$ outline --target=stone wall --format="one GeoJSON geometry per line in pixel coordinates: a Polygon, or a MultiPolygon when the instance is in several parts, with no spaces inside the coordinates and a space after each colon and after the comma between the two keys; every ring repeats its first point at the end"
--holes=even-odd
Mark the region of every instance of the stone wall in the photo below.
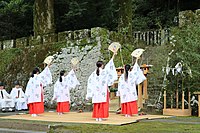
{"type": "MultiPolygon", "coordinates": [[[[91,29],[82,29],[84,30],[67,31],[56,33],[51,33],[42,35],[38,35],[37,37],[32,36],[19,38],[18,39],[6,40],[0,40],[1,50],[6,49],[12,48],[25,47],[29,46],[29,47],[37,45],[41,45],[50,43],[59,42],[65,42],[73,40],[79,41],[80,43],[83,42],[83,43],[87,42],[88,38],[90,38],[92,33],[91,34],[91,29]]],[[[103,29],[101,28],[91,28],[94,29],[103,29]]],[[[81,45],[83,45],[82,43],[81,45]]]]}
{"type": "Polygon", "coordinates": [[[55,59],[50,69],[52,73],[53,79],[53,83],[45,88],[45,103],[46,107],[50,108],[55,107],[55,104],[51,105],[51,100],[53,96],[53,86],[59,77],[60,70],[65,70],[68,72],[72,69],[71,60],[73,57],[77,57],[79,60],[78,70],[77,68],[76,74],[81,84],[81,85],[71,90],[71,103],[72,109],[84,108],[86,103],[85,99],[86,89],[87,80],[90,74],[95,70],[96,66],[96,62],[100,59],[105,60],[103,53],[108,53],[108,44],[109,46],[108,38],[110,35],[109,31],[105,29],[97,27],[97,28],[86,29],[73,31],[69,31],[61,32],[57,34],[49,34],[36,37],[38,38],[30,37],[25,37],[14,40],[6,40],[1,42],[2,49],[6,51],[17,49],[21,52],[16,57],[16,59],[12,59],[14,62],[8,67],[5,73],[2,77],[4,77],[3,81],[7,83],[6,89],[11,88],[12,84],[16,79],[20,81],[25,88],[27,82],[30,76],[29,74],[35,66],[43,67],[42,63],[45,57],[49,55],[54,55],[55,59]],[[53,49],[53,47],[59,47],[62,49],[53,49]],[[106,47],[106,50],[101,50],[106,47]]]}
{"type": "MultiPolygon", "coordinates": [[[[94,71],[96,67],[95,63],[98,61],[102,54],[101,55],[102,37],[100,36],[91,36],[89,39],[87,34],[88,30],[85,31],[87,32],[74,32],[72,40],[71,34],[64,34],[71,39],[67,40],[65,48],[62,48],[61,52],[58,53],[53,55],[55,58],[54,62],[52,65],[50,69],[53,75],[53,84],[45,88],[45,99],[46,105],[50,105],[50,102],[53,96],[53,86],[56,81],[59,77],[59,73],[61,70],[65,70],[68,72],[72,69],[71,62],[72,57],[77,57],[80,61],[77,68],[76,75],[81,85],[70,91],[71,99],[71,107],[76,110],[79,108],[84,108],[84,107],[86,103],[85,99],[87,83],[87,80],[90,74],[94,71]]],[[[99,28],[95,29],[92,29],[93,32],[98,32],[98,30],[103,30],[99,28]]]]}

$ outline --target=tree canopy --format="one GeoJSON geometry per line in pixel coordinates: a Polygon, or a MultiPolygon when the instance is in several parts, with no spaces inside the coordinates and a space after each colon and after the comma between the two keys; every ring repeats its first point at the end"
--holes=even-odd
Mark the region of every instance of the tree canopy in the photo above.
{"type": "MultiPolygon", "coordinates": [[[[55,0],[55,15],[56,31],[58,32],[68,30],[74,30],[95,27],[102,27],[106,28],[110,30],[118,30],[120,6],[119,4],[120,0],[100,0],[102,1],[94,0],[55,0]]],[[[178,15],[178,11],[185,10],[194,10],[199,8],[200,2],[199,0],[194,0],[190,1],[186,0],[132,0],[132,10],[128,10],[132,12],[132,30],[144,30],[155,29],[173,26],[175,24],[174,18],[178,15]]],[[[33,34],[33,12],[34,0],[0,0],[0,40],[6,39],[17,38],[33,34]]]]}

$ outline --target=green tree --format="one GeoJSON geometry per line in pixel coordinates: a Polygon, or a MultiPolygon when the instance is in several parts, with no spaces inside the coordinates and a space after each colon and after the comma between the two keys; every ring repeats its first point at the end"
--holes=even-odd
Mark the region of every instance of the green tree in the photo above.
{"type": "Polygon", "coordinates": [[[29,0],[3,0],[5,1],[0,1],[0,39],[5,39],[18,38],[23,36],[27,36],[32,32],[33,22],[32,10],[33,0],[27,1],[29,0]]]}
{"type": "Polygon", "coordinates": [[[125,34],[131,38],[132,38],[132,22],[133,12],[132,8],[133,8],[132,0],[118,0],[119,6],[119,14],[118,27],[118,31],[121,33],[125,34]]]}
{"type": "Polygon", "coordinates": [[[174,28],[172,31],[174,38],[172,36],[171,44],[173,44],[174,48],[174,53],[171,60],[171,63],[174,67],[177,62],[182,62],[184,66],[183,65],[184,74],[183,72],[184,84],[184,88],[188,88],[194,91],[200,90],[199,85],[200,87],[199,79],[200,81],[200,76],[199,78],[200,72],[200,66],[199,68],[200,60],[200,54],[199,49],[200,51],[200,44],[199,46],[200,40],[200,29],[199,18],[192,24],[186,26],[181,28],[174,28]],[[190,71],[191,69],[191,73],[190,75],[190,71]]]}

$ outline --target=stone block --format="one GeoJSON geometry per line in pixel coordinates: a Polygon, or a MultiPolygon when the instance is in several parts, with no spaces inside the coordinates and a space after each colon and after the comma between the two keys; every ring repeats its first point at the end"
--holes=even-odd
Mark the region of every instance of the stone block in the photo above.
{"type": "Polygon", "coordinates": [[[39,36],[36,37],[32,36],[29,37],[29,43],[28,41],[29,46],[40,45],[43,43],[42,40],[42,36],[37,35],[39,36]]]}
{"type": "Polygon", "coordinates": [[[58,34],[54,33],[50,33],[50,34],[43,35],[43,44],[48,43],[57,42],[58,40],[58,34]]]}
{"type": "Polygon", "coordinates": [[[58,35],[58,42],[63,42],[67,40],[67,31],[63,31],[65,32],[59,32],[58,35]]]}
{"type": "Polygon", "coordinates": [[[28,46],[28,44],[29,42],[27,37],[24,37],[16,39],[16,47],[24,47],[28,46]]]}
{"type": "Polygon", "coordinates": [[[66,31],[66,39],[69,40],[74,40],[74,32],[72,31],[66,31]]]}
{"type": "Polygon", "coordinates": [[[15,40],[4,40],[3,43],[3,49],[9,49],[14,47],[15,40]]]}

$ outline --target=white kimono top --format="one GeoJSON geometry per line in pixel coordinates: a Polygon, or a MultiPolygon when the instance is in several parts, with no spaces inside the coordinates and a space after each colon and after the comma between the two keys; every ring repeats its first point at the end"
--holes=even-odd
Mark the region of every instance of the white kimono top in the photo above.
{"type": "Polygon", "coordinates": [[[135,63],[132,70],[128,73],[128,78],[126,82],[125,79],[124,74],[121,75],[119,79],[118,87],[118,91],[120,96],[121,103],[123,103],[135,101],[138,99],[136,88],[136,84],[137,85],[141,83],[145,80],[146,80],[146,78],[143,73],[138,64],[136,63],[135,63]]]}
{"type": "Polygon", "coordinates": [[[12,98],[10,94],[9,95],[5,89],[1,89],[3,90],[0,90],[0,99],[11,99],[12,98]],[[3,94],[3,98],[2,96],[3,94]]]}
{"type": "MultiPolygon", "coordinates": [[[[31,77],[28,82],[26,88],[25,94],[27,98],[28,102],[28,104],[31,103],[37,102],[41,102],[41,94],[45,93],[44,92],[43,87],[44,87],[52,82],[52,76],[50,71],[48,67],[48,65],[41,73],[37,75],[38,74],[34,74],[34,77],[31,77]]],[[[43,99],[44,101],[44,98],[43,99]]]]}
{"type": "Polygon", "coordinates": [[[54,94],[53,99],[56,99],[58,103],[59,102],[64,102],[69,101],[70,103],[70,90],[71,88],[75,88],[77,86],[75,85],[80,85],[80,83],[77,78],[73,69],[68,73],[68,75],[66,76],[62,76],[62,82],[59,81],[59,78],[56,82],[54,86],[54,94]]]}
{"type": "Polygon", "coordinates": [[[10,94],[14,100],[15,99],[17,98],[15,97],[21,98],[23,98],[21,97],[25,98],[25,94],[22,89],[23,88],[13,88],[10,94]]]}
{"type": "Polygon", "coordinates": [[[96,71],[96,70],[90,75],[88,81],[87,86],[87,90],[86,99],[91,98],[92,98],[92,103],[99,103],[106,102],[108,86],[114,85],[113,84],[116,79],[117,81],[117,72],[112,58],[106,65],[104,69],[99,68],[100,74],[101,75],[97,76],[96,71]]]}

